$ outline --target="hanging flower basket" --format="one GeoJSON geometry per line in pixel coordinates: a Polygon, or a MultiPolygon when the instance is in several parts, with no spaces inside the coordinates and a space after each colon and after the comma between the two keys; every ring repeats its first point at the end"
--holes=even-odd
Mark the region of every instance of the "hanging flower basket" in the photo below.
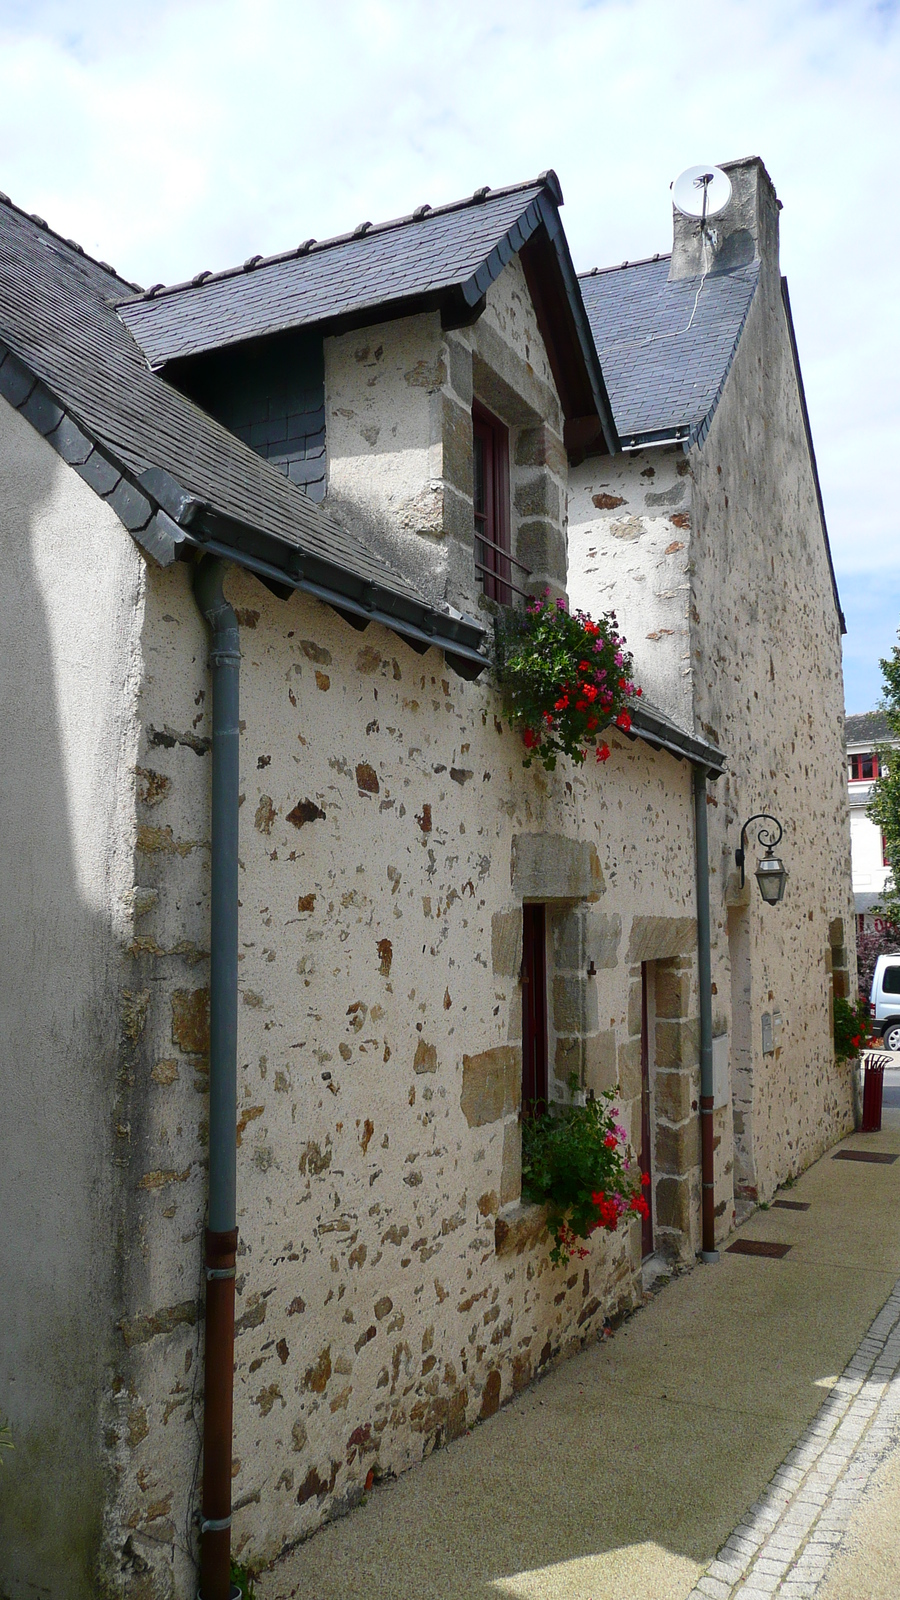
{"type": "Polygon", "coordinates": [[[554,1264],[565,1265],[573,1256],[586,1257],[585,1240],[598,1229],[615,1232],[622,1218],[647,1215],[648,1206],[641,1190],[649,1183],[649,1175],[643,1174],[627,1141],[627,1132],[620,1122],[615,1091],[606,1091],[598,1098],[590,1098],[585,1105],[551,1105],[544,1113],[523,1122],[522,1189],[526,1198],[547,1206],[547,1225],[554,1242],[549,1255],[554,1264]]]}
{"type": "Polygon", "coordinates": [[[568,755],[577,765],[584,764],[588,750],[594,747],[597,761],[605,762],[611,754],[601,735],[612,723],[627,732],[631,725],[628,703],[642,692],[633,683],[633,660],[618,632],[614,611],[595,620],[582,611],[569,612],[563,600],[552,600],[548,595],[531,600],[523,611],[505,610],[495,621],[493,671],[502,696],[505,719],[521,731],[527,753],[522,763],[528,768],[536,757],[549,772],[555,769],[559,754],[568,755]]]}

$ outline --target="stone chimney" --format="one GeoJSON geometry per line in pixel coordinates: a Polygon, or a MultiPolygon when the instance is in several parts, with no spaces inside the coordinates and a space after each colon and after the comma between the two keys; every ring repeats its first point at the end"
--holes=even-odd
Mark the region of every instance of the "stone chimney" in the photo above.
{"type": "Polygon", "coordinates": [[[707,222],[705,238],[701,236],[700,219],[686,216],[673,206],[674,234],[669,280],[731,271],[756,259],[778,271],[779,241],[778,216],[781,206],[764,165],[758,156],[720,164],[732,183],[732,195],[726,208],[707,222]]]}

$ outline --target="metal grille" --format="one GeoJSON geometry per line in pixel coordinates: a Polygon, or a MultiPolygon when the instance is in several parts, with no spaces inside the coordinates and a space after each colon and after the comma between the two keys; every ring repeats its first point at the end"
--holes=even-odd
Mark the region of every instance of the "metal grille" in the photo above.
{"type": "Polygon", "coordinates": [[[839,1160],[846,1160],[882,1164],[890,1164],[898,1160],[898,1155],[885,1152],[877,1152],[850,1150],[844,1150],[837,1153],[832,1159],[839,1160]]]}
{"type": "Polygon", "coordinates": [[[734,1253],[751,1256],[769,1257],[779,1259],[784,1258],[791,1248],[790,1244],[753,1240],[740,1240],[728,1247],[728,1253],[734,1253]]]}

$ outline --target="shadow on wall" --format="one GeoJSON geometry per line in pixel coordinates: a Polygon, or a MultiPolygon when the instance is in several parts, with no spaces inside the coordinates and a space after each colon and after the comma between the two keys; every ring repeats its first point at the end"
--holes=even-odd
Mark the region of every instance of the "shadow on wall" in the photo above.
{"type": "Polygon", "coordinates": [[[108,908],[116,903],[116,845],[128,640],[139,600],[140,564],[130,540],[110,513],[28,424],[0,399],[0,883],[0,1283],[0,1414],[8,1417],[15,1446],[0,1468],[0,1593],[13,1597],[41,1595],[87,1600],[96,1594],[94,1566],[101,1535],[103,1493],[99,1403],[110,1376],[115,1239],[114,1136],[121,949],[108,908]]]}

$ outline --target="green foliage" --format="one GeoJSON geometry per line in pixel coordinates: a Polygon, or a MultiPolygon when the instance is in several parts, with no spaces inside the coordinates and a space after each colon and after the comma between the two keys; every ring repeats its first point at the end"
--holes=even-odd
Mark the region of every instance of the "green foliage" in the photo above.
{"type": "MultiPolygon", "coordinates": [[[[883,890],[879,909],[888,921],[900,926],[900,886],[897,869],[900,865],[900,759],[894,760],[898,752],[890,746],[878,745],[877,750],[881,775],[874,783],[867,814],[882,830],[890,875],[883,890]]],[[[880,659],[883,679],[883,698],[881,706],[892,734],[900,740],[900,647],[894,645],[889,658],[880,659]]]]}
{"type": "Polygon", "coordinates": [[[253,1577],[247,1567],[233,1560],[231,1561],[230,1575],[232,1584],[238,1587],[242,1600],[256,1600],[256,1591],[253,1577]]]}
{"type": "Polygon", "coordinates": [[[611,755],[606,743],[597,743],[599,734],[613,722],[627,732],[632,722],[626,705],[632,696],[642,694],[632,681],[633,661],[617,631],[615,614],[610,612],[596,622],[582,611],[569,612],[562,600],[552,601],[548,595],[531,600],[523,611],[507,609],[495,618],[494,675],[502,694],[506,721],[520,730],[528,753],[522,763],[528,768],[536,756],[547,770],[554,770],[559,754],[567,754],[577,765],[583,764],[588,746],[596,746],[596,759],[603,762],[611,755]]]}
{"type": "Polygon", "coordinates": [[[626,1130],[619,1123],[614,1091],[607,1091],[598,1099],[590,1098],[585,1105],[554,1105],[523,1123],[522,1188],[526,1198],[548,1206],[548,1227],[555,1242],[549,1256],[555,1264],[564,1265],[574,1254],[583,1257],[588,1252],[577,1244],[601,1227],[612,1233],[623,1216],[646,1214],[647,1207],[641,1189],[644,1179],[628,1144],[626,1130]]]}
{"type": "Polygon", "coordinates": [[[834,1040],[836,1057],[850,1059],[855,1057],[865,1042],[870,1030],[868,1002],[862,999],[852,1002],[844,997],[834,996],[834,1040]]]}

